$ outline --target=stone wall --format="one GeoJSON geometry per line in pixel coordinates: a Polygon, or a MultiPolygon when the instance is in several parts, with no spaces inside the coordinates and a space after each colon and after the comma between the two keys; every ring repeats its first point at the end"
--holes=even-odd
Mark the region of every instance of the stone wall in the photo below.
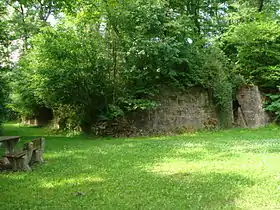
{"type": "Polygon", "coordinates": [[[38,110],[37,116],[29,117],[22,117],[21,122],[27,125],[36,126],[42,126],[46,125],[52,121],[53,115],[52,110],[44,107],[43,107],[39,109],[38,110]]]}
{"type": "MultiPolygon", "coordinates": [[[[158,100],[161,101],[161,106],[156,110],[141,114],[137,113],[134,117],[134,121],[137,128],[150,131],[150,133],[165,132],[180,130],[184,131],[208,128],[215,128],[220,126],[220,122],[219,113],[215,107],[212,95],[209,91],[201,88],[193,88],[183,93],[173,92],[167,92],[158,100]]],[[[256,86],[246,86],[239,89],[236,96],[237,100],[233,102],[232,112],[229,113],[230,117],[227,117],[228,124],[233,124],[237,127],[247,128],[255,128],[265,126],[270,122],[270,118],[263,108],[264,96],[256,86]]]]}
{"type": "MultiPolygon", "coordinates": [[[[170,92],[165,91],[158,99],[162,105],[155,110],[139,113],[141,112],[134,113],[125,120],[130,127],[131,125],[131,133],[135,132],[146,135],[154,133],[185,131],[190,131],[198,129],[212,129],[220,126],[220,115],[214,104],[212,93],[202,88],[193,88],[183,92],[170,92]]],[[[246,86],[240,88],[237,93],[235,102],[233,100],[233,109],[229,117],[226,118],[229,124],[234,123],[236,127],[245,127],[254,128],[264,126],[270,122],[269,116],[263,109],[264,96],[263,95],[256,86],[246,86]]],[[[47,110],[42,110],[38,119],[27,119],[25,123],[36,125],[40,125],[44,122],[48,122],[50,117],[52,117],[52,113],[47,110]]],[[[117,121],[114,126],[119,127],[123,126],[117,121]]],[[[125,124],[123,133],[127,133],[126,126],[125,124]]],[[[112,136],[114,133],[113,129],[112,136]]]]}
{"type": "Polygon", "coordinates": [[[148,113],[143,113],[139,116],[138,112],[134,118],[136,122],[136,127],[150,130],[151,131],[158,132],[175,131],[181,129],[191,130],[205,128],[211,128],[219,126],[219,117],[213,102],[212,94],[205,90],[200,88],[193,88],[183,93],[165,93],[160,99],[161,106],[157,109],[153,111],[149,111],[148,113]]]}
{"type": "Polygon", "coordinates": [[[270,122],[270,118],[268,114],[264,111],[263,106],[265,98],[263,94],[262,94],[257,86],[245,86],[238,89],[236,96],[237,101],[235,109],[235,121],[237,126],[240,127],[245,127],[254,128],[261,127],[266,125],[270,122]]]}
{"type": "Polygon", "coordinates": [[[21,119],[21,123],[26,124],[24,125],[35,126],[39,126],[38,120],[35,118],[30,118],[22,117],[21,119]]]}

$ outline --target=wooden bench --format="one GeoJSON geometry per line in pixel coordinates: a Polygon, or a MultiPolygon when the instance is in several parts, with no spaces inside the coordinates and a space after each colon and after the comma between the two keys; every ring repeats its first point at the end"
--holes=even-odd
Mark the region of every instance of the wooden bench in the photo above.
{"type": "Polygon", "coordinates": [[[22,151],[20,152],[10,153],[5,155],[6,158],[8,159],[11,166],[14,171],[20,170],[27,171],[31,170],[31,169],[28,163],[29,163],[27,153],[27,151],[22,151]]]}
{"type": "Polygon", "coordinates": [[[31,170],[30,166],[35,163],[43,163],[43,159],[42,155],[44,151],[45,142],[45,138],[39,138],[25,143],[22,151],[15,152],[4,155],[4,157],[8,158],[8,159],[13,170],[16,171],[21,170],[26,171],[31,170]]]}

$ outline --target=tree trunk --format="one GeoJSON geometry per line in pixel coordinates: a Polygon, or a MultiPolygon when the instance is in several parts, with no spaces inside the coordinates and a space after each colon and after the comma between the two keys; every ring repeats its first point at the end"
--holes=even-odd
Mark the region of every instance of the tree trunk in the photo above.
{"type": "Polygon", "coordinates": [[[264,0],[259,0],[258,11],[258,12],[262,12],[264,4],[264,0]]]}

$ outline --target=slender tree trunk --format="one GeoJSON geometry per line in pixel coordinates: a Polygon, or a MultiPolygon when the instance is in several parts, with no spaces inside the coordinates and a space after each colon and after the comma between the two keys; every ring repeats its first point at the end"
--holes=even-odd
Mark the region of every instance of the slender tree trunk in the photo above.
{"type": "Polygon", "coordinates": [[[259,0],[258,11],[258,12],[262,12],[264,5],[264,0],[259,0]]]}
{"type": "Polygon", "coordinates": [[[186,4],[188,14],[192,15],[195,27],[195,32],[200,35],[201,30],[199,18],[200,14],[199,15],[200,9],[200,0],[190,0],[187,5],[186,4]]]}
{"type": "Polygon", "coordinates": [[[23,48],[24,53],[27,49],[28,47],[28,32],[26,28],[25,15],[24,6],[22,5],[20,5],[20,10],[22,18],[23,26],[24,33],[23,34],[23,42],[24,40],[23,47],[23,48]]]}
{"type": "MultiPolygon", "coordinates": [[[[117,54],[116,45],[116,41],[114,38],[113,43],[113,50],[112,48],[113,52],[113,73],[114,83],[116,83],[117,66],[117,54]]],[[[115,105],[115,101],[116,89],[115,91],[116,84],[114,84],[113,97],[113,101],[115,105]]]]}
{"type": "MultiPolygon", "coordinates": [[[[194,10],[195,23],[197,31],[197,35],[198,33],[200,36],[201,30],[199,19],[199,9],[200,11],[199,5],[196,5],[195,9],[194,10]]],[[[198,2],[199,4],[199,1],[198,2]]]]}

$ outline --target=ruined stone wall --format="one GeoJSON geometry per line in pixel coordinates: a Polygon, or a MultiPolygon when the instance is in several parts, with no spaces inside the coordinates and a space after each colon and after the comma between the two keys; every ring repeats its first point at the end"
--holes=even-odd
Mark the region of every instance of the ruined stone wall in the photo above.
{"type": "Polygon", "coordinates": [[[265,112],[263,108],[264,100],[264,95],[262,94],[257,86],[243,86],[245,87],[240,87],[236,95],[236,98],[238,103],[238,107],[236,107],[237,112],[235,118],[236,123],[238,127],[245,127],[254,128],[261,127],[267,125],[270,121],[269,115],[265,112]]]}
{"type": "MultiPolygon", "coordinates": [[[[177,92],[165,91],[158,99],[162,105],[156,109],[146,112],[137,112],[126,118],[128,125],[125,125],[124,133],[127,133],[126,127],[131,126],[131,133],[143,130],[140,133],[147,135],[153,133],[165,132],[190,131],[198,129],[212,129],[220,126],[220,118],[219,113],[214,104],[212,93],[203,88],[192,88],[187,91],[181,92],[177,92]]],[[[236,99],[233,103],[233,109],[232,114],[227,121],[234,121],[235,127],[245,127],[254,128],[264,126],[270,122],[269,116],[263,109],[264,96],[263,95],[256,86],[246,86],[240,88],[237,92],[236,99]]],[[[37,119],[27,119],[25,123],[36,125],[40,125],[37,119]]],[[[115,125],[117,127],[122,127],[118,121],[115,125]]]]}
{"type": "Polygon", "coordinates": [[[53,115],[52,110],[44,107],[43,107],[39,109],[38,112],[37,116],[29,117],[22,117],[21,122],[27,125],[36,126],[42,126],[46,125],[52,121],[53,115]]]}
{"type": "Polygon", "coordinates": [[[204,89],[198,88],[194,88],[182,93],[175,92],[171,93],[166,93],[161,96],[160,99],[161,106],[157,109],[153,111],[149,111],[148,113],[142,113],[140,117],[138,113],[136,118],[137,128],[141,127],[145,129],[151,130],[155,132],[176,131],[176,129],[182,129],[191,130],[205,128],[213,128],[219,126],[219,119],[218,114],[214,105],[211,93],[204,89]]]}
{"type": "MultiPolygon", "coordinates": [[[[136,117],[134,116],[136,127],[144,130],[148,130],[152,133],[181,130],[180,129],[190,130],[219,127],[221,123],[220,122],[219,113],[214,104],[212,94],[206,90],[201,88],[194,88],[182,93],[174,92],[167,92],[158,100],[161,101],[161,105],[158,109],[140,114],[136,112],[136,117]]],[[[257,86],[244,86],[239,89],[236,96],[237,100],[233,104],[233,109],[228,118],[230,124],[234,123],[235,127],[247,128],[255,128],[267,125],[270,121],[268,114],[263,110],[264,96],[259,90],[257,86]]]]}

